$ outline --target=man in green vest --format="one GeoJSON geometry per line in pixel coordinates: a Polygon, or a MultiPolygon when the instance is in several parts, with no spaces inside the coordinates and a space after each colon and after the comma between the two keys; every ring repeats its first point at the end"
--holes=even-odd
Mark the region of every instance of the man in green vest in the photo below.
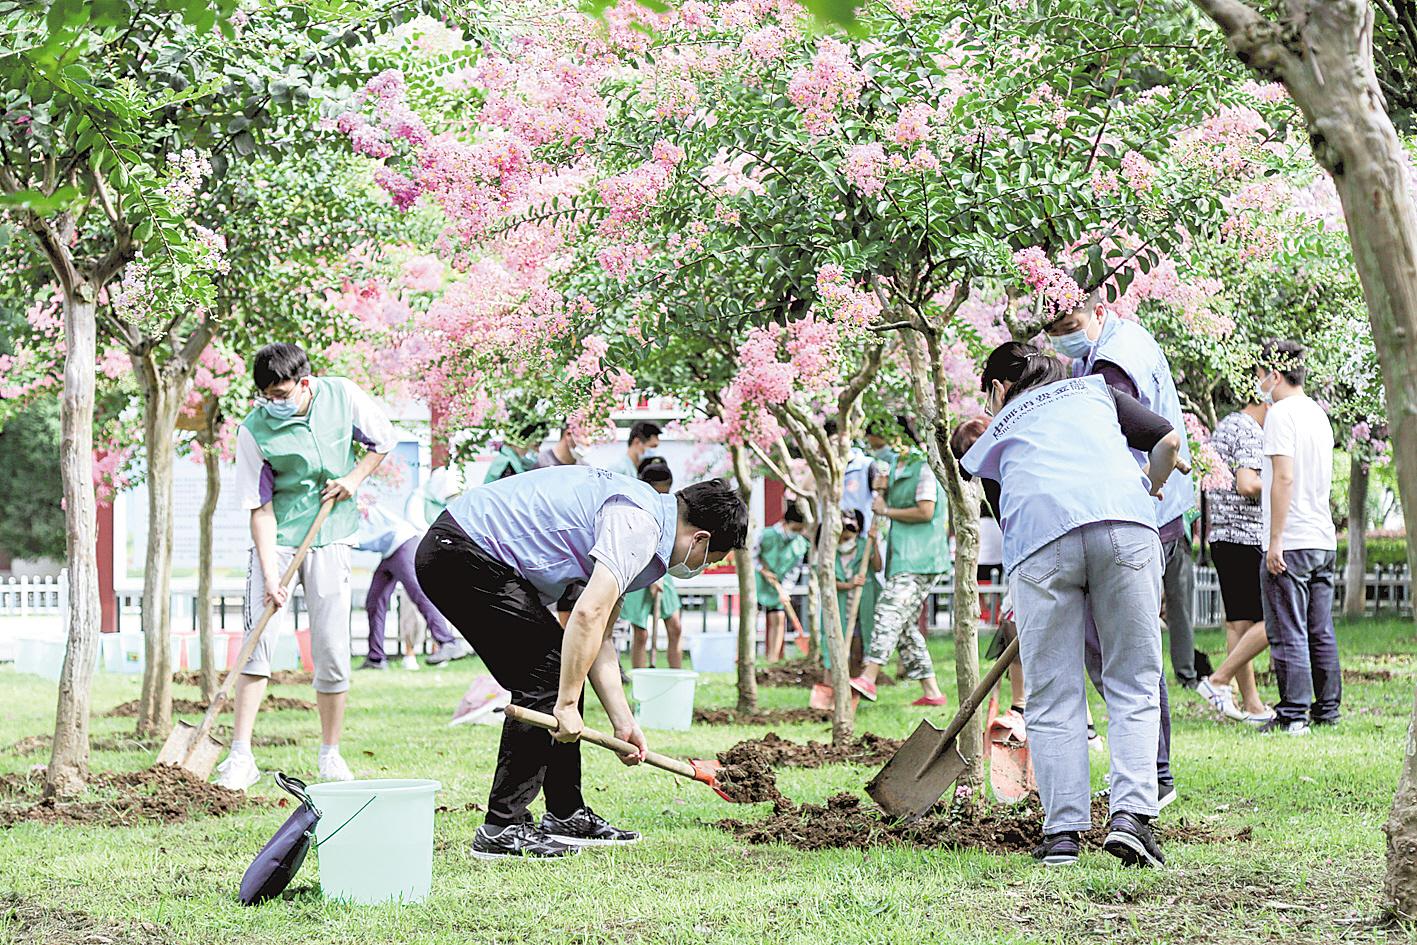
{"type": "Polygon", "coordinates": [[[523,473],[535,467],[538,453],[545,431],[544,425],[533,422],[524,425],[504,440],[486,475],[484,482],[490,483],[506,477],[523,473]]]}
{"type": "Polygon", "coordinates": [[[781,585],[790,573],[802,563],[810,547],[806,537],[804,517],[796,502],[789,502],[786,506],[783,519],[762,531],[757,550],[757,597],[759,608],[766,614],[766,659],[771,662],[783,659],[785,655],[785,607],[781,595],[786,591],[781,585]]]}
{"type": "Polygon", "coordinates": [[[952,569],[948,530],[947,499],[917,446],[912,446],[913,432],[908,440],[902,442],[893,465],[886,495],[874,498],[873,512],[890,520],[885,574],[886,582],[876,606],[875,623],[861,676],[851,679],[852,687],[868,700],[876,700],[876,679],[898,643],[905,676],[920,681],[923,693],[913,706],[942,706],[947,701],[939,688],[926,644],[918,625],[920,612],[931,587],[952,569]]]}
{"type": "MultiPolygon", "coordinates": [[[[238,499],[250,513],[252,546],[243,612],[248,634],[265,605],[284,606],[289,592],[279,581],[327,498],[337,500],[299,569],[307,609],[322,741],[316,765],[322,780],[351,780],[353,775],[340,754],[339,745],[350,675],[350,553],[359,518],[356,503],[347,501],[398,442],[393,426],[371,398],[345,377],[312,377],[306,353],[295,344],[275,343],[259,349],[252,364],[258,404],[238,429],[236,458],[238,499]],[[356,455],[356,443],[366,448],[362,457],[356,455]]],[[[250,749],[254,723],[271,671],[271,654],[286,611],[274,617],[240,676],[235,690],[233,732],[228,758],[219,766],[217,785],[244,792],[262,777],[250,749]]]]}
{"type": "Polygon", "coordinates": [[[644,459],[659,456],[661,428],[652,422],[642,420],[633,424],[628,435],[626,451],[607,466],[610,471],[633,478],[638,477],[640,464],[644,459]]]}

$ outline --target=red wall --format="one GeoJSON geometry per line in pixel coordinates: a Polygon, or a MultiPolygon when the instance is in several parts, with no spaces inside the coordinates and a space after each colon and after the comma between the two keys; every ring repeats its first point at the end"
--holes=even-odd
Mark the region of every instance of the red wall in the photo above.
{"type": "Polygon", "coordinates": [[[116,599],[114,577],[114,533],[113,508],[111,504],[99,504],[97,511],[97,555],[101,619],[100,632],[117,632],[116,599]]]}

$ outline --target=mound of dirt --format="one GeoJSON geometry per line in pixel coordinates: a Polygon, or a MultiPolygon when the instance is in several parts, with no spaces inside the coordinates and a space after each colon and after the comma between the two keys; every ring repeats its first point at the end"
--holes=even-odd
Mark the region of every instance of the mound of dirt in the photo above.
{"type": "MultiPolygon", "coordinates": [[[[823,681],[823,670],[814,660],[803,658],[757,668],[755,676],[758,686],[773,687],[806,688],[823,681]]],[[[878,687],[895,685],[896,681],[889,675],[883,672],[878,675],[876,682],[878,687]]]]}
{"type": "Polygon", "coordinates": [[[766,709],[751,713],[739,713],[736,709],[695,709],[694,721],[700,724],[715,725],[727,725],[731,724],[756,725],[790,724],[805,722],[825,722],[830,720],[830,711],[807,708],[766,709]]]}
{"type": "MultiPolygon", "coordinates": [[[[268,696],[262,702],[260,711],[302,710],[311,712],[317,706],[308,700],[277,696],[268,696]]],[[[196,700],[184,699],[174,699],[172,709],[173,715],[200,715],[205,713],[208,704],[196,700]]],[[[117,706],[105,713],[106,717],[123,717],[134,718],[139,715],[139,700],[132,700],[117,706]]],[[[222,713],[230,712],[232,704],[229,700],[223,707],[222,713]]]]}
{"type": "Polygon", "coordinates": [[[18,756],[22,756],[49,750],[52,743],[52,736],[43,734],[25,737],[12,744],[5,752],[18,756]]]}
{"type": "MultiPolygon", "coordinates": [[[[272,672],[269,683],[276,685],[310,685],[313,681],[313,674],[302,670],[291,671],[285,670],[272,672]]],[[[179,672],[174,674],[173,681],[178,685],[200,686],[200,674],[194,671],[192,672],[179,672]]],[[[218,678],[219,682],[223,674],[219,673],[218,678]]]]}
{"type": "MultiPolygon", "coordinates": [[[[939,805],[923,818],[907,824],[892,821],[883,811],[854,794],[842,793],[830,797],[825,805],[796,805],[786,798],[775,801],[773,815],[760,821],[720,820],[718,827],[751,844],[784,843],[800,849],[861,848],[893,844],[960,849],[978,849],[995,853],[1027,853],[1042,839],[1043,810],[1035,797],[1011,807],[961,802],[948,806],[939,805]]],[[[1250,828],[1226,834],[1186,821],[1163,823],[1158,826],[1159,839],[1164,843],[1212,843],[1250,840],[1250,828]]],[[[1092,820],[1095,826],[1083,838],[1085,848],[1100,849],[1106,836],[1107,801],[1100,798],[1093,800],[1092,820]]]]}
{"type": "Polygon", "coordinates": [[[89,780],[86,794],[74,800],[34,799],[42,789],[43,775],[38,771],[23,775],[10,775],[0,780],[0,793],[20,798],[22,802],[0,806],[0,829],[24,822],[102,826],[128,826],[147,821],[167,824],[184,821],[195,815],[222,816],[243,809],[250,802],[244,793],[231,791],[197,779],[185,771],[167,765],[134,772],[110,772],[95,774],[89,780]]]}
{"type": "Polygon", "coordinates": [[[773,770],[761,757],[743,753],[743,756],[732,762],[723,764],[716,774],[721,789],[736,803],[748,803],[773,802],[775,811],[782,804],[792,804],[778,791],[773,770]]]}
{"type": "Polygon", "coordinates": [[[813,741],[802,744],[785,739],[775,733],[769,733],[763,737],[740,742],[719,754],[717,759],[724,765],[738,764],[750,760],[759,760],[770,767],[818,768],[828,764],[847,763],[869,765],[882,764],[891,757],[903,742],[871,733],[866,733],[847,744],[839,746],[813,741]]]}

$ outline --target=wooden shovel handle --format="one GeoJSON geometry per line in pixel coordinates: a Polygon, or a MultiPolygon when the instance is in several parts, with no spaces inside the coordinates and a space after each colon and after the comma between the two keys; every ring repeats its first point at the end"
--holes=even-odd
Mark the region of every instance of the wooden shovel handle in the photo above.
{"type": "MultiPolygon", "coordinates": [[[[868,533],[867,546],[864,550],[856,575],[864,581],[870,573],[870,563],[872,552],[878,543],[884,522],[889,520],[885,515],[874,515],[868,533]]],[[[864,585],[853,588],[850,593],[848,611],[843,631],[848,640],[854,631],[864,590],[864,585]]],[[[874,494],[880,494],[880,490],[874,490],[874,494]]]]}
{"type": "Polygon", "coordinates": [[[800,636],[806,634],[789,596],[777,579],[773,578],[769,582],[777,592],[779,600],[796,633],[800,636]]]}
{"type": "MultiPolygon", "coordinates": [[[[504,711],[508,718],[555,733],[559,728],[559,722],[554,716],[515,705],[508,705],[504,711]]],[[[627,741],[584,727],[579,739],[623,755],[637,753],[639,749],[627,741]]],[[[687,763],[649,750],[645,756],[645,763],[692,780],[698,780],[698,775],[693,766],[687,763]]]]}
{"type": "MultiPolygon", "coordinates": [[[[275,604],[268,604],[258,621],[244,641],[221,686],[215,694],[191,742],[194,746],[200,743],[210,731],[228,697],[236,679],[256,648],[267,625],[279,609],[275,604]]],[[[288,588],[335,503],[335,499],[327,499],[322,504],[314,521],[281,577],[281,587],[288,588]]]]}
{"type": "Polygon", "coordinates": [[[976,713],[982,703],[1016,658],[1019,650],[1019,637],[1015,637],[970,694],[946,729],[941,740],[941,744],[949,744],[953,740],[976,713]]]}

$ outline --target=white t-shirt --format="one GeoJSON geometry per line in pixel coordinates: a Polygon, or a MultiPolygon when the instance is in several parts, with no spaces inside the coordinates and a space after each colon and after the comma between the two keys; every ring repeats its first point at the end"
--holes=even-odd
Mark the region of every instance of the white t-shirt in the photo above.
{"type": "Polygon", "coordinates": [[[1268,549],[1272,517],[1271,496],[1274,480],[1272,456],[1293,457],[1293,489],[1282,538],[1284,550],[1336,550],[1337,542],[1329,504],[1334,443],[1330,421],[1322,409],[1306,394],[1297,394],[1276,402],[1270,407],[1265,421],[1262,478],[1262,546],[1268,549]]]}
{"type": "Polygon", "coordinates": [[[599,564],[604,565],[615,579],[621,596],[625,593],[628,586],[651,562],[659,545],[660,537],[659,523],[655,517],[624,497],[615,497],[606,502],[597,513],[595,524],[595,542],[589,556],[599,564]]]}
{"type": "Polygon", "coordinates": [[[979,521],[979,539],[978,564],[982,566],[1002,566],[1003,558],[1003,533],[997,521],[991,517],[981,517],[979,521]]]}
{"type": "Polygon", "coordinates": [[[933,471],[926,465],[920,469],[915,496],[915,502],[928,501],[937,501],[937,483],[933,471]]]}

